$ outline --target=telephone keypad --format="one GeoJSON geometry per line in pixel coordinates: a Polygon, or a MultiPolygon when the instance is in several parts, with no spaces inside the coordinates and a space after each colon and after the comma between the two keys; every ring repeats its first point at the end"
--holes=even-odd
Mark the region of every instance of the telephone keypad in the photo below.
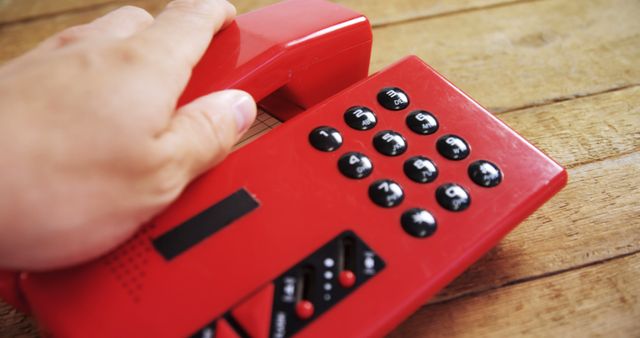
{"type": "MultiPolygon", "coordinates": [[[[418,238],[429,237],[435,233],[437,226],[436,218],[430,211],[417,207],[404,211],[400,216],[400,225],[408,235],[418,238]]],[[[399,183],[390,179],[379,179],[369,184],[368,194],[372,202],[383,208],[392,208],[401,204],[405,198],[405,192],[399,183]]],[[[439,170],[434,160],[422,155],[414,155],[399,163],[405,175],[414,183],[425,184],[436,181],[439,175],[439,170]]],[[[471,205],[471,197],[467,189],[457,183],[443,183],[436,189],[435,198],[440,207],[453,212],[461,212],[471,205]]],[[[370,176],[374,168],[371,159],[362,152],[348,151],[338,158],[338,169],[345,178],[363,180],[370,176]]],[[[431,141],[427,138],[420,142],[430,142],[435,145],[438,153],[447,159],[455,161],[460,161],[470,156],[471,147],[462,137],[452,134],[447,134],[431,141]]],[[[407,151],[408,145],[407,139],[398,131],[390,130],[380,130],[373,137],[373,147],[384,156],[395,157],[402,155],[407,151]]],[[[483,187],[494,187],[502,181],[502,174],[497,165],[484,159],[471,163],[467,168],[467,172],[472,181],[483,187]]],[[[426,136],[436,133],[440,126],[437,118],[428,110],[418,109],[408,113],[403,118],[407,128],[417,135],[426,136]]],[[[378,123],[378,117],[373,110],[363,105],[354,105],[344,111],[343,118],[346,124],[355,130],[362,131],[374,129],[378,123]]],[[[311,144],[317,149],[328,152],[338,149],[343,144],[342,135],[334,127],[322,126],[313,130],[309,137],[311,144]]],[[[377,100],[385,108],[396,111],[406,108],[409,104],[409,96],[402,89],[395,87],[383,88],[378,94],[377,100]]],[[[361,141],[368,136],[363,136],[361,141]]]]}

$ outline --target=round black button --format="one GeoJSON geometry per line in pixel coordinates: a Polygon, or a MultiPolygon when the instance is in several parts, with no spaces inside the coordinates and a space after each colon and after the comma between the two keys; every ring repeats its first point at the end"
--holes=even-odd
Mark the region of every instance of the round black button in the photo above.
{"type": "Polygon", "coordinates": [[[371,129],[377,125],[377,119],[375,113],[370,109],[366,107],[362,106],[355,106],[348,109],[344,114],[344,119],[347,124],[351,127],[357,130],[362,130],[362,131],[371,129]]]}
{"type": "Polygon", "coordinates": [[[449,134],[441,137],[436,143],[437,149],[441,155],[448,159],[453,160],[461,160],[467,157],[470,153],[470,149],[468,145],[465,140],[458,136],[449,134]]]}
{"type": "Polygon", "coordinates": [[[404,194],[402,189],[400,185],[393,181],[386,179],[382,179],[384,180],[379,180],[372,183],[369,188],[369,195],[372,201],[378,205],[384,207],[390,208],[399,205],[404,199],[404,194]]]}
{"type": "Polygon", "coordinates": [[[331,127],[326,126],[322,126],[313,130],[309,135],[309,140],[312,145],[317,149],[322,151],[329,152],[333,151],[337,149],[341,146],[343,141],[342,136],[336,129],[331,127]]]}
{"type": "Polygon", "coordinates": [[[468,169],[468,173],[471,179],[477,184],[484,187],[493,187],[501,183],[502,179],[502,175],[500,169],[494,163],[484,160],[479,160],[474,162],[470,165],[468,169]]]}
{"type": "Polygon", "coordinates": [[[372,163],[368,157],[361,153],[355,152],[349,152],[343,155],[342,155],[338,162],[338,166],[341,173],[350,178],[359,179],[364,178],[370,175],[373,169],[372,163]]]}
{"type": "Polygon", "coordinates": [[[462,211],[468,208],[471,202],[471,198],[467,191],[461,186],[456,184],[451,183],[447,183],[440,186],[436,191],[436,198],[440,205],[446,209],[452,211],[462,211]]]}
{"type": "Polygon", "coordinates": [[[419,183],[428,183],[433,181],[437,178],[438,174],[437,168],[433,162],[429,159],[423,156],[416,156],[406,160],[403,167],[404,169],[404,173],[412,180],[419,183]]]}
{"type": "Polygon", "coordinates": [[[407,146],[405,138],[400,134],[394,131],[388,130],[383,131],[379,132],[374,136],[373,143],[375,148],[381,153],[388,156],[395,156],[403,154],[406,150],[407,146]]]}
{"type": "Polygon", "coordinates": [[[427,135],[435,133],[438,129],[439,125],[437,119],[430,113],[426,111],[422,110],[418,110],[412,112],[407,116],[406,121],[407,126],[413,131],[418,134],[427,135]]]}
{"type": "Polygon", "coordinates": [[[396,87],[388,87],[383,89],[378,93],[377,98],[378,102],[385,108],[391,110],[401,110],[406,108],[409,104],[409,98],[407,94],[401,89],[396,87]]]}
{"type": "Polygon", "coordinates": [[[414,208],[408,210],[401,215],[401,225],[406,232],[412,236],[420,238],[431,236],[437,230],[437,222],[431,213],[423,209],[418,208],[414,208]]]}

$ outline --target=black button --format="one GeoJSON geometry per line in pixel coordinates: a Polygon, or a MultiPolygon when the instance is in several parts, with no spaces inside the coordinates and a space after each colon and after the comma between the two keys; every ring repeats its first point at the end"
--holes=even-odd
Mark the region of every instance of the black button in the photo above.
{"type": "Polygon", "coordinates": [[[409,98],[407,94],[401,89],[396,87],[388,87],[381,89],[377,96],[378,101],[381,105],[387,109],[392,110],[401,110],[406,108],[409,104],[409,98]]]}
{"type": "Polygon", "coordinates": [[[381,153],[388,156],[395,156],[403,154],[406,150],[407,146],[405,138],[400,134],[394,131],[389,130],[385,130],[378,133],[374,136],[373,143],[375,148],[381,153]]]}
{"type": "Polygon", "coordinates": [[[404,199],[404,194],[402,189],[400,185],[393,181],[386,179],[382,179],[384,180],[379,180],[372,183],[369,188],[369,195],[373,202],[380,206],[390,208],[399,205],[404,199]]]}
{"type": "Polygon", "coordinates": [[[431,213],[423,209],[418,208],[414,208],[408,210],[401,215],[401,224],[404,230],[409,234],[415,237],[422,238],[432,235],[437,230],[437,222],[431,213]]]}
{"type": "Polygon", "coordinates": [[[467,157],[470,153],[470,149],[467,143],[461,137],[454,135],[448,134],[450,135],[445,135],[438,139],[436,146],[440,154],[446,158],[452,160],[461,160],[467,157]]]}
{"type": "Polygon", "coordinates": [[[426,135],[432,134],[437,131],[439,126],[436,118],[430,113],[426,111],[422,110],[418,110],[412,112],[407,116],[406,121],[407,126],[413,131],[419,134],[426,135]]]}
{"type": "Polygon", "coordinates": [[[452,211],[462,211],[468,208],[471,202],[470,196],[466,190],[461,186],[456,184],[451,183],[447,183],[440,186],[436,191],[436,198],[440,205],[446,209],[452,211]]]}
{"type": "Polygon", "coordinates": [[[501,183],[502,179],[502,175],[500,169],[494,163],[484,160],[479,160],[474,162],[470,165],[468,169],[468,173],[471,179],[477,184],[484,187],[493,187],[501,183]]]}
{"type": "Polygon", "coordinates": [[[339,148],[343,144],[342,135],[334,128],[326,126],[322,126],[315,129],[310,133],[309,138],[310,143],[317,149],[322,151],[329,152],[333,151],[339,148]]]}
{"type": "Polygon", "coordinates": [[[370,175],[373,169],[372,163],[368,157],[361,153],[355,152],[349,152],[343,155],[342,155],[338,162],[338,166],[340,171],[346,176],[350,178],[359,179],[364,178],[370,175]]]}
{"type": "Polygon", "coordinates": [[[357,130],[367,130],[371,129],[377,125],[377,119],[375,113],[370,109],[366,107],[362,106],[355,106],[348,109],[344,114],[344,119],[347,124],[351,127],[357,130]]]}
{"type": "Polygon", "coordinates": [[[433,181],[437,178],[438,174],[437,168],[433,162],[429,159],[423,156],[415,156],[405,161],[404,166],[404,173],[412,180],[419,183],[428,183],[433,181]]]}

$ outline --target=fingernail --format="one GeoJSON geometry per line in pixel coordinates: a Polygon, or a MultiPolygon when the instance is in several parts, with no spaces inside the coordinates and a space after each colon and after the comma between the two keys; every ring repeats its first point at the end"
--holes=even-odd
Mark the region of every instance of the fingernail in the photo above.
{"type": "Polygon", "coordinates": [[[253,99],[250,95],[245,93],[241,93],[236,101],[232,107],[234,111],[236,120],[236,125],[238,129],[238,132],[243,132],[248,129],[251,124],[252,124],[256,114],[256,105],[253,99]]]}

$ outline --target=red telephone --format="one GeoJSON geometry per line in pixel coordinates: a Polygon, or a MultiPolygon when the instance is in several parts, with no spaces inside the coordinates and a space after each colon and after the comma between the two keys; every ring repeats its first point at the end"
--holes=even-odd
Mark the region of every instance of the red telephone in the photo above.
{"type": "Polygon", "coordinates": [[[195,181],[173,205],[146,226],[134,238],[106,257],[78,267],[49,273],[24,274],[18,279],[5,279],[3,298],[16,304],[23,298],[44,328],[55,337],[142,337],[275,337],[380,336],[389,331],[498,242],[507,233],[566,184],[567,172],[416,57],[409,57],[366,79],[371,43],[371,31],[366,17],[323,0],[292,0],[237,17],[237,22],[215,37],[208,52],[196,68],[180,104],[215,90],[233,87],[249,91],[268,110],[284,120],[296,117],[267,135],[230,155],[223,163],[195,181]]]}

